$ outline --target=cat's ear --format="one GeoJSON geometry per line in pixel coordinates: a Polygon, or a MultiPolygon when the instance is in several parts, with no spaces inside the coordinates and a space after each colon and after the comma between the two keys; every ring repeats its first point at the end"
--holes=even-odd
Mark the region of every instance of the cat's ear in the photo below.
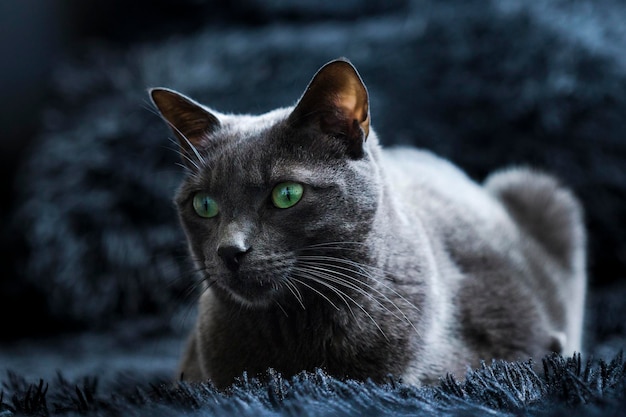
{"type": "Polygon", "coordinates": [[[368,97],[368,92],[361,78],[356,69],[348,60],[342,58],[330,62],[325,65],[316,73],[303,94],[289,118],[289,125],[294,126],[308,125],[312,123],[324,133],[334,138],[345,141],[348,153],[353,157],[358,158],[364,154],[364,144],[369,134],[370,124],[368,97]]]}
{"type": "Polygon", "coordinates": [[[208,135],[219,127],[220,123],[218,119],[201,105],[193,100],[179,93],[169,89],[161,88],[151,88],[149,92],[152,101],[165,121],[169,126],[177,138],[183,154],[184,163],[189,164],[199,157],[198,151],[207,146],[208,135]]]}

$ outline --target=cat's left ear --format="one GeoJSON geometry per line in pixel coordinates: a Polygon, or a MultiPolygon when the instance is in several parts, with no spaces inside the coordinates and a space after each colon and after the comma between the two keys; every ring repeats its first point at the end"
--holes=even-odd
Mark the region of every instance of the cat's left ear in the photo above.
{"type": "Polygon", "coordinates": [[[356,158],[362,157],[364,153],[364,144],[369,134],[370,124],[368,92],[361,78],[356,69],[348,60],[342,58],[330,62],[323,66],[314,76],[289,118],[289,124],[293,126],[299,126],[312,123],[324,133],[334,138],[345,141],[347,151],[350,156],[356,158]]]}
{"type": "Polygon", "coordinates": [[[177,138],[183,154],[184,163],[188,165],[193,163],[194,159],[198,158],[198,151],[206,147],[209,134],[219,128],[220,124],[219,119],[201,105],[193,100],[175,91],[164,88],[151,88],[149,92],[151,99],[163,118],[169,126],[177,138]]]}

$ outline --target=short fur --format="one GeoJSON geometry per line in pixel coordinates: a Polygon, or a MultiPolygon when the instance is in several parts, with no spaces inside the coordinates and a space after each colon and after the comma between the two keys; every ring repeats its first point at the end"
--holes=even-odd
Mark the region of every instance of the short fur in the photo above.
{"type": "Polygon", "coordinates": [[[330,62],[319,70],[296,105],[257,116],[219,114],[174,91],[160,88],[149,91],[154,103],[179,140],[182,155],[189,172],[175,198],[192,257],[201,272],[199,315],[179,370],[184,380],[213,382],[217,387],[228,387],[240,374],[261,375],[270,367],[287,376],[319,367],[338,377],[381,381],[389,375],[401,376],[407,383],[432,383],[449,371],[461,377],[467,368],[494,358],[511,360],[537,358],[552,351],[567,354],[580,352],[586,283],[585,238],[581,208],[573,194],[549,175],[526,168],[513,168],[494,173],[480,185],[450,163],[426,151],[409,148],[382,148],[370,124],[368,93],[355,68],[345,58],[330,62]],[[284,180],[305,184],[302,200],[289,209],[278,209],[271,204],[272,188],[284,180]],[[219,205],[219,215],[209,219],[198,216],[191,205],[194,193],[207,191],[219,205]]]}

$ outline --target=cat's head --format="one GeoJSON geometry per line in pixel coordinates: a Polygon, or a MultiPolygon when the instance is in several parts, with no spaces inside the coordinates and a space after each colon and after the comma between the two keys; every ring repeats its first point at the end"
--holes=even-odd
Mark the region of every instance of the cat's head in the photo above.
{"type": "Polygon", "coordinates": [[[328,63],[317,72],[296,105],[257,116],[220,114],[175,91],[159,88],[149,90],[153,102],[178,139],[181,156],[189,172],[176,195],[176,202],[192,255],[207,282],[213,283],[217,293],[248,306],[265,306],[276,300],[297,302],[300,294],[312,291],[329,292],[328,281],[335,271],[347,276],[344,270],[356,267],[348,262],[358,262],[374,221],[381,193],[380,179],[375,160],[377,141],[370,129],[368,93],[357,71],[347,60],[339,59],[328,63]]]}

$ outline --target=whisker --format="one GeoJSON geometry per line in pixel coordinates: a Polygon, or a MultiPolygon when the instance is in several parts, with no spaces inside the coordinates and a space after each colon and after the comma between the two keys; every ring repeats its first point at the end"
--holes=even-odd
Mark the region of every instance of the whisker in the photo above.
{"type": "Polygon", "coordinates": [[[186,144],[192,151],[196,158],[198,163],[190,158],[187,154],[177,151],[180,155],[196,168],[199,172],[201,169],[200,165],[205,165],[205,162],[195,146],[193,144],[178,128],[165,118],[161,113],[156,111],[152,107],[147,110],[149,110],[158,116],[174,131],[183,139],[186,144]]]}
{"type": "Polygon", "coordinates": [[[278,306],[283,313],[284,313],[286,317],[289,317],[287,313],[280,303],[278,301],[274,300],[274,301],[278,306]]]}
{"type": "MultiPolygon", "coordinates": [[[[367,315],[372,322],[377,328],[386,340],[389,341],[388,337],[386,335],[380,326],[367,310],[360,304],[353,299],[353,298],[342,292],[335,287],[326,282],[322,279],[313,275],[308,278],[320,284],[324,285],[333,291],[341,298],[342,298],[352,313],[353,317],[356,318],[352,310],[349,306],[347,302],[344,297],[348,298],[352,302],[367,315]]],[[[354,321],[358,323],[358,319],[354,321]]]]}
{"type": "MultiPolygon", "coordinates": [[[[325,260],[336,261],[348,264],[357,268],[363,272],[362,276],[369,276],[369,272],[365,270],[367,269],[378,272],[385,277],[389,273],[384,269],[371,265],[362,264],[353,260],[331,256],[317,255],[301,255],[302,258],[314,257],[318,257],[325,260]]],[[[310,250],[320,251],[318,249],[329,249],[345,251],[345,250],[358,251],[361,249],[340,246],[343,244],[350,245],[367,245],[362,242],[340,241],[336,241],[334,242],[328,242],[317,244],[309,245],[297,250],[303,252],[310,250]]],[[[392,288],[381,282],[381,284],[392,291],[397,295],[402,298],[404,297],[392,288]]],[[[408,303],[417,309],[409,300],[403,299],[408,303]]]]}
{"type": "Polygon", "coordinates": [[[180,167],[184,170],[187,175],[193,176],[197,175],[200,171],[200,167],[195,161],[191,159],[187,153],[182,151],[179,141],[171,137],[168,137],[169,142],[174,146],[165,148],[173,152],[178,155],[180,159],[186,160],[192,165],[196,168],[196,171],[192,170],[188,165],[178,162],[175,164],[180,167]]]}
{"type": "MultiPolygon", "coordinates": [[[[317,263],[324,265],[336,267],[342,270],[356,273],[367,279],[371,279],[390,291],[401,299],[418,312],[420,311],[420,309],[400,293],[380,279],[378,279],[367,271],[366,269],[370,269],[378,272],[386,276],[386,272],[382,269],[377,267],[361,264],[352,260],[325,256],[309,256],[305,255],[300,257],[300,259],[311,261],[329,261],[347,264],[348,265],[353,266],[359,270],[357,270],[337,265],[320,262],[317,263]]],[[[349,278],[356,280],[356,278],[350,276],[349,278]]]]}
{"type": "Polygon", "coordinates": [[[176,289],[181,282],[183,282],[184,288],[180,290],[182,298],[176,301],[184,300],[185,301],[190,297],[198,284],[197,277],[197,273],[201,270],[199,269],[191,268],[186,271],[181,271],[183,272],[176,275],[179,275],[164,284],[166,289],[171,290],[176,289]]]}
{"type": "MultiPolygon", "coordinates": [[[[197,149],[189,139],[175,126],[171,123],[165,119],[164,119],[169,126],[183,138],[186,143],[191,149],[199,162],[203,165],[203,159],[197,149]]],[[[190,160],[190,162],[192,162],[196,168],[200,169],[201,168],[190,160]]]]}
{"type": "Polygon", "coordinates": [[[287,280],[283,281],[286,287],[294,296],[304,311],[305,309],[306,311],[305,305],[304,307],[303,301],[299,292],[299,291],[295,285],[287,279],[287,280]]]}
{"type": "Polygon", "coordinates": [[[347,297],[356,304],[357,302],[338,289],[327,283],[322,281],[317,277],[313,274],[298,267],[298,272],[300,276],[304,278],[309,279],[322,285],[328,288],[340,297],[340,298],[346,305],[354,319],[358,323],[356,319],[356,315],[347,301],[343,296],[347,297]]]}
{"type": "MultiPolygon", "coordinates": [[[[355,299],[346,294],[333,286],[325,282],[321,279],[315,278],[311,278],[315,281],[322,285],[326,286],[332,290],[343,299],[345,297],[349,300],[362,311],[371,320],[374,325],[387,341],[389,341],[389,339],[374,317],[359,303],[357,303],[355,299]]],[[[355,322],[358,323],[354,314],[354,311],[348,306],[352,315],[355,319],[355,322]]],[[[348,305],[347,301],[345,305],[348,305]]]]}
{"type": "MultiPolygon", "coordinates": [[[[190,163],[194,165],[198,168],[198,166],[194,161],[190,160],[188,156],[180,149],[182,149],[180,141],[171,137],[172,136],[168,136],[167,138],[169,142],[172,146],[165,146],[165,148],[169,151],[173,152],[178,155],[181,159],[187,159],[190,163]]],[[[190,170],[190,169],[187,165],[183,167],[187,169],[185,170],[190,170]]]]}
{"type": "Polygon", "coordinates": [[[310,289],[315,292],[322,297],[328,302],[338,311],[340,311],[340,310],[331,300],[318,290],[299,279],[292,276],[291,279],[310,289]]]}
{"type": "Polygon", "coordinates": [[[333,241],[329,242],[308,245],[304,247],[298,249],[298,251],[316,250],[323,249],[346,250],[357,250],[361,247],[365,247],[366,243],[362,242],[350,241],[333,241]],[[353,248],[349,247],[353,245],[353,248]]]}
{"type": "MultiPolygon", "coordinates": [[[[324,263],[317,263],[312,265],[305,261],[303,265],[307,268],[316,270],[337,282],[337,283],[353,289],[368,297],[382,307],[396,318],[400,320],[404,319],[415,331],[420,336],[420,332],[402,309],[384,293],[377,288],[367,283],[347,274],[337,271],[332,268],[338,268],[350,272],[357,272],[350,269],[332,264],[324,263]],[[398,316],[374,296],[358,286],[359,284],[363,285],[380,295],[386,301],[392,305],[399,312],[402,317],[398,316]],[[330,267],[325,268],[324,266],[330,267]]],[[[386,287],[397,295],[410,306],[419,311],[417,307],[393,289],[386,287]]],[[[367,279],[371,279],[380,284],[384,285],[381,281],[372,276],[367,274],[362,274],[367,279]]]]}
{"type": "Polygon", "coordinates": [[[179,301],[183,300],[180,304],[186,305],[182,312],[182,317],[180,317],[180,323],[182,324],[188,322],[190,316],[196,303],[189,301],[196,292],[198,293],[194,301],[196,301],[201,297],[203,293],[215,283],[215,281],[210,281],[204,277],[200,281],[193,280],[195,281],[189,283],[186,289],[178,298],[179,301]],[[207,283],[206,288],[201,292],[196,291],[206,282],[207,283]]]}
{"type": "MultiPolygon", "coordinates": [[[[359,286],[332,274],[333,271],[324,272],[325,270],[316,269],[317,274],[322,278],[358,292],[374,302],[398,320],[404,320],[407,322],[417,331],[410,320],[397,305],[384,294],[380,293],[384,299],[399,311],[402,317],[398,315],[373,295],[369,293],[362,288],[358,287],[359,286]]],[[[373,291],[377,289],[372,287],[373,291]]]]}
{"type": "Polygon", "coordinates": [[[303,299],[302,295],[299,290],[297,286],[293,283],[290,282],[290,284],[294,290],[297,296],[297,297],[300,301],[302,304],[303,299]]]}
{"type": "MultiPolygon", "coordinates": [[[[311,266],[305,265],[304,268],[312,273],[315,272],[329,281],[336,283],[350,289],[352,289],[367,297],[371,300],[375,302],[391,314],[398,319],[402,318],[398,316],[380,301],[376,297],[357,285],[345,279],[334,275],[332,270],[315,266],[311,266]]],[[[375,288],[363,282],[358,282],[367,286],[371,289],[378,292],[391,304],[399,310],[399,308],[384,294],[379,291],[375,288]]]]}
{"type": "MultiPolygon", "coordinates": [[[[195,167],[198,172],[202,170],[201,169],[200,165],[189,156],[187,152],[184,152],[180,150],[180,146],[176,141],[171,138],[170,137],[170,141],[175,142],[176,142],[177,146],[177,147],[174,151],[183,159],[187,161],[192,165],[195,167]]],[[[199,154],[193,145],[191,145],[189,141],[185,138],[194,151],[194,154],[195,152],[197,158],[201,158],[199,154]]],[[[190,170],[188,166],[182,165],[187,170],[193,173],[194,172],[190,170]]]]}

